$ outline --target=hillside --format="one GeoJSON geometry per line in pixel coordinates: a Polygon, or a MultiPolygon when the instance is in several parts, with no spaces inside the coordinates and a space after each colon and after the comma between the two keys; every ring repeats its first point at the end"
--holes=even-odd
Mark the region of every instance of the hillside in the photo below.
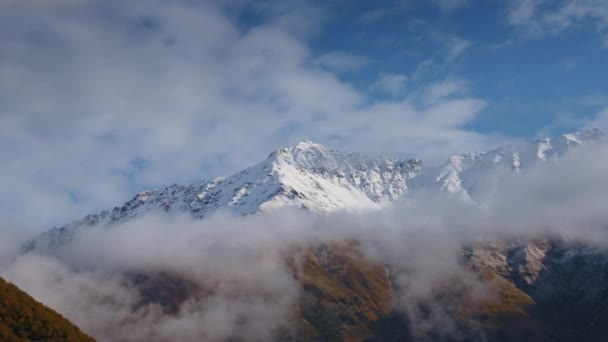
{"type": "Polygon", "coordinates": [[[0,278],[0,340],[5,342],[22,341],[95,341],[86,335],[78,328],[58,313],[38,302],[26,293],[22,291],[14,285],[0,278]]]}

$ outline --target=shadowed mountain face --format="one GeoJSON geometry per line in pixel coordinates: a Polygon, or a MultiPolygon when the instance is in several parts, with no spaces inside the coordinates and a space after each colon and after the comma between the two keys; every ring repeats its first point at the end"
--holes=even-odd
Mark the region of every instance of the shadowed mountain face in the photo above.
{"type": "MultiPolygon", "coordinates": [[[[345,248],[339,245],[325,245],[311,250],[307,279],[316,279],[312,284],[303,282],[306,295],[313,294],[319,306],[336,310],[335,318],[342,330],[337,330],[345,340],[393,341],[416,340],[468,340],[537,341],[542,340],[565,341],[593,340],[608,333],[608,257],[604,251],[566,241],[541,239],[519,240],[509,242],[483,243],[464,251],[463,263],[486,287],[487,292],[482,295],[474,295],[471,288],[456,279],[447,279],[436,286],[433,297],[429,300],[440,306],[427,305],[422,301],[419,310],[431,316],[438,306],[454,320],[455,326],[449,335],[442,335],[431,330],[422,334],[416,330],[415,322],[395,304],[404,289],[399,289],[391,279],[396,275],[389,275],[383,265],[371,262],[356,252],[356,247],[345,248]],[[323,275],[337,283],[332,287],[323,275]],[[351,300],[347,297],[351,290],[356,297],[351,300]],[[335,292],[327,289],[347,289],[335,292]],[[477,257],[484,253],[484,258],[477,257]]],[[[328,327],[317,324],[316,328],[322,331],[328,327]]],[[[305,318],[306,311],[300,311],[305,318]]]]}
{"type": "MultiPolygon", "coordinates": [[[[399,297],[406,289],[399,288],[393,280],[398,275],[389,273],[390,266],[371,260],[363,255],[354,241],[336,242],[294,249],[285,254],[285,261],[299,285],[300,293],[288,325],[273,333],[277,340],[308,341],[457,341],[537,341],[542,340],[565,341],[583,340],[605,335],[608,318],[608,273],[605,269],[605,256],[603,252],[559,241],[533,240],[524,241],[485,243],[464,250],[463,266],[468,268],[485,289],[483,295],[475,294],[470,285],[449,277],[435,284],[431,297],[417,304],[416,311],[424,314],[414,320],[398,306],[399,297]],[[439,332],[439,326],[432,328],[438,314],[447,316],[453,325],[448,333],[439,332]],[[546,254],[540,260],[538,255],[523,259],[520,252],[544,247],[546,254]],[[431,328],[420,333],[417,324],[429,324],[431,328]],[[479,259],[484,254],[493,256],[479,259]]],[[[180,306],[189,296],[200,295],[206,291],[177,276],[162,275],[146,277],[139,276],[139,285],[146,301],[161,304],[167,312],[179,313],[180,306]]]]}
{"type": "Polygon", "coordinates": [[[8,342],[17,341],[95,341],[83,333],[75,326],[58,313],[38,302],[12,284],[7,282],[0,278],[0,340],[8,342]]]}
{"type": "Polygon", "coordinates": [[[607,305],[608,301],[608,254],[604,251],[584,244],[568,242],[558,239],[535,239],[533,240],[517,240],[509,242],[497,242],[478,246],[467,250],[465,255],[471,268],[509,282],[509,287],[530,297],[530,302],[523,306],[526,316],[548,329],[548,335],[554,340],[582,340],[593,339],[608,334],[606,323],[608,319],[607,305]]]}

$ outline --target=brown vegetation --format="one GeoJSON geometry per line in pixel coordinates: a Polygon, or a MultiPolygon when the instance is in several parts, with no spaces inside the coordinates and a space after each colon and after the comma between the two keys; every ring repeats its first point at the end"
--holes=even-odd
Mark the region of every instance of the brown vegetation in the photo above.
{"type": "Polygon", "coordinates": [[[0,278],[0,341],[12,342],[15,341],[47,341],[51,342],[74,341],[95,341],[83,333],[75,326],[58,313],[38,302],[12,284],[0,278]]]}
{"type": "Polygon", "coordinates": [[[387,273],[383,265],[374,263],[364,258],[358,250],[356,243],[342,243],[340,244],[323,244],[300,251],[297,255],[299,262],[292,258],[289,262],[293,269],[296,278],[302,286],[302,293],[298,309],[299,316],[307,323],[315,338],[322,340],[340,340],[357,341],[366,339],[372,335],[371,325],[382,317],[390,313],[392,309],[393,290],[387,273]]]}

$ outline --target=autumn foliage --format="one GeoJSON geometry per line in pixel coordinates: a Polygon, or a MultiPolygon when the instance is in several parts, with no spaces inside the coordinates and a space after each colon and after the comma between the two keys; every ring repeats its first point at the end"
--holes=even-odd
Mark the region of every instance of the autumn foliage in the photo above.
{"type": "Polygon", "coordinates": [[[83,333],[74,325],[58,313],[38,302],[14,285],[0,278],[0,341],[8,342],[17,341],[50,341],[54,342],[67,341],[95,341],[83,333]]]}

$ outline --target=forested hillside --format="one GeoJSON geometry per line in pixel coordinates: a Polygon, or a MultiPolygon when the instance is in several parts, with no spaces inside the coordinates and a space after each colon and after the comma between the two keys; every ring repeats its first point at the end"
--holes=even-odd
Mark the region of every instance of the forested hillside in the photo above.
{"type": "Polygon", "coordinates": [[[22,291],[14,285],[0,278],[0,341],[10,342],[19,341],[95,341],[86,335],[78,328],[58,313],[38,302],[26,293],[22,291]]]}

